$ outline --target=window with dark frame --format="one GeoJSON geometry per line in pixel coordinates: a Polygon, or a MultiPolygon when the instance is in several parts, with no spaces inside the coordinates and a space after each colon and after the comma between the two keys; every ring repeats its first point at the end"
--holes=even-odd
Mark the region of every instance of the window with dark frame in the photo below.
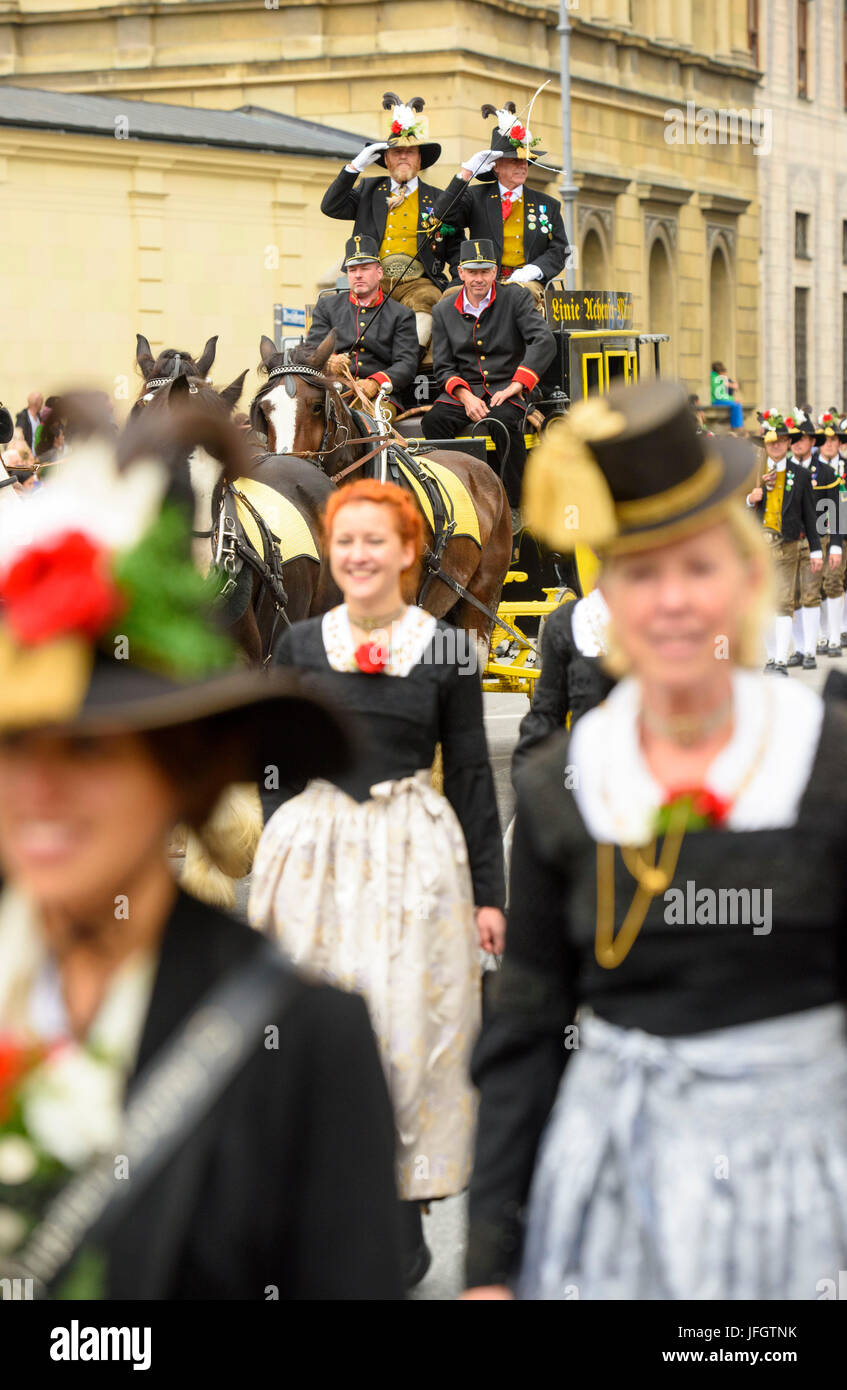
{"type": "Polygon", "coordinates": [[[795,384],[794,399],[802,403],[808,400],[807,339],[808,288],[797,286],[794,292],[794,338],[795,384]]]}
{"type": "Polygon", "coordinates": [[[797,0],[797,88],[798,96],[808,97],[808,0],[797,0]]]}
{"type": "MultiPolygon", "coordinates": [[[[747,14],[748,46],[754,67],[759,67],[759,5],[758,0],[747,0],[747,14]]],[[[845,0],[845,15],[847,15],[847,0],[845,0]]]]}
{"type": "Polygon", "coordinates": [[[811,259],[809,249],[809,232],[810,214],[801,212],[795,212],[795,258],[806,259],[811,259]]]}

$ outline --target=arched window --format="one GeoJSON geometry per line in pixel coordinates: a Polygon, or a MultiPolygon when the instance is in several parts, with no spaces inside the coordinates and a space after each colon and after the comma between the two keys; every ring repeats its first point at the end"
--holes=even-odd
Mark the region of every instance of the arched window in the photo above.
{"type": "Polygon", "coordinates": [[[598,291],[613,288],[610,284],[605,250],[598,231],[590,226],[582,242],[581,262],[581,283],[584,290],[598,291]]]}
{"type": "MultiPolygon", "coordinates": [[[[675,321],[672,271],[667,245],[662,235],[657,235],[650,249],[648,268],[648,331],[652,333],[668,333],[671,341],[662,349],[663,375],[674,374],[677,357],[677,345],[675,341],[675,321]]],[[[647,358],[642,356],[642,366],[647,365],[647,358]]]]}
{"type": "Polygon", "coordinates": [[[731,277],[726,251],[722,241],[718,241],[714,247],[709,268],[709,343],[706,367],[707,380],[711,362],[716,360],[724,362],[731,375],[735,374],[733,330],[734,321],[731,277]]]}

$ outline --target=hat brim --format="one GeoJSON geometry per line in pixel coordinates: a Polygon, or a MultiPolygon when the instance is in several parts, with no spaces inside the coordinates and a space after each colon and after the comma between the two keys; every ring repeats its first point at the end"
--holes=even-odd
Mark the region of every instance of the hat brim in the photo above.
{"type": "Polygon", "coordinates": [[[458,261],[459,268],[497,269],[498,262],[489,260],[481,261],[474,260],[470,261],[458,261]]]}
{"type": "Polygon", "coordinates": [[[353,265],[376,264],[380,264],[379,256],[354,256],[345,260],[342,264],[342,269],[346,270],[349,267],[353,265]]]}
{"type": "MultiPolygon", "coordinates": [[[[706,448],[706,465],[718,464],[714,484],[689,507],[675,507],[665,520],[660,517],[651,524],[621,526],[620,531],[602,549],[607,553],[614,554],[658,548],[718,523],[729,505],[750,489],[756,473],[756,457],[749,440],[730,436],[710,436],[706,448]]],[[[658,512],[661,497],[648,500],[658,512]]]]}
{"type": "MultiPolygon", "coordinates": [[[[393,140],[389,138],[388,143],[389,149],[405,148],[418,150],[421,157],[421,170],[426,169],[434,165],[441,158],[442,149],[441,145],[435,142],[426,142],[418,144],[411,144],[400,139],[393,140]]],[[[385,152],[382,151],[375,162],[386,169],[385,152]]]]}
{"type": "Polygon", "coordinates": [[[75,715],[61,719],[40,720],[34,708],[30,722],[4,720],[0,701],[0,731],[39,729],[96,735],[144,732],[226,718],[247,734],[253,772],[258,778],[267,763],[277,763],[288,778],[331,776],[348,770],[353,758],[352,737],[344,721],[330,706],[306,692],[294,671],[276,670],[267,673],[243,669],[187,684],[107,657],[96,657],[85,696],[75,715]]]}

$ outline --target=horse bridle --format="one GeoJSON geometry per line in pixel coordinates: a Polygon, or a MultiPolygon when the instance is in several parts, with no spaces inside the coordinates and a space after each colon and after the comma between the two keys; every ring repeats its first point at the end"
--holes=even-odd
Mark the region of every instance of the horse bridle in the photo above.
{"type": "Polygon", "coordinates": [[[307,365],[286,362],[268,370],[268,379],[283,376],[286,394],[293,399],[296,395],[296,377],[314,378],[327,387],[324,406],[324,427],[320,447],[315,451],[305,451],[299,456],[318,463],[323,468],[322,460],[324,456],[333,453],[346,446],[350,439],[349,427],[340,420],[337,409],[337,390],[322,372],[307,365]],[[336,441],[332,448],[327,447],[331,428],[334,424],[336,428],[336,441]],[[339,443],[337,436],[339,431],[344,431],[344,437],[339,443]]]}
{"type": "MultiPolygon", "coordinates": [[[[145,383],[145,392],[141,399],[141,403],[146,403],[148,394],[152,394],[161,387],[177,379],[181,362],[181,354],[177,353],[175,357],[171,374],[167,377],[150,378],[145,383]]],[[[196,394],[198,389],[196,385],[191,384],[189,379],[188,388],[190,393],[196,394]]]]}

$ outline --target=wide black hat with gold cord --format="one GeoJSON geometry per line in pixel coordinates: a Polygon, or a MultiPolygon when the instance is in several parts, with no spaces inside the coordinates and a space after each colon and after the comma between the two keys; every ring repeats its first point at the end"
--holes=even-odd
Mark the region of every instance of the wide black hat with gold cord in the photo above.
{"type": "MultiPolygon", "coordinates": [[[[390,129],[386,138],[389,148],[408,147],[417,148],[420,153],[422,170],[434,165],[440,157],[442,150],[441,144],[425,140],[425,127],[421,114],[425,104],[424,99],[418,96],[405,103],[394,93],[388,92],[383,94],[382,108],[391,113],[390,129]]],[[[375,161],[386,168],[384,152],[375,161]]]]}
{"type": "Polygon", "coordinates": [[[120,470],[112,443],[91,438],[74,449],[30,501],[0,514],[0,734],[43,728],[98,734],[149,730],[227,717],[237,720],[258,775],[267,763],[278,762],[292,776],[328,776],[349,766],[350,749],[346,733],[331,710],[304,692],[294,674],[248,671],[217,620],[219,582],[202,577],[191,560],[192,517],[173,497],[172,474],[160,457],[139,458],[120,470]]]}
{"type": "Polygon", "coordinates": [[[746,487],[755,473],[755,454],[750,442],[736,437],[699,435],[684,389],[677,383],[657,381],[641,385],[616,387],[607,395],[578,402],[564,419],[551,425],[529,456],[524,479],[522,510],[527,528],[557,550],[572,550],[578,542],[615,553],[663,545],[712,524],[746,487]]]}

